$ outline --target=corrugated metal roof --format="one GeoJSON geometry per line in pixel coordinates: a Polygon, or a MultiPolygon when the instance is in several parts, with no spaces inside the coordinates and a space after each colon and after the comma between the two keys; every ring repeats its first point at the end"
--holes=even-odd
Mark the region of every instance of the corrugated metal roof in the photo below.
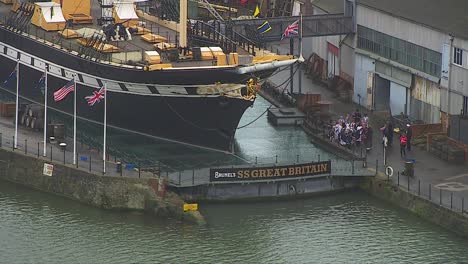
{"type": "Polygon", "coordinates": [[[342,0],[316,0],[311,3],[315,6],[330,14],[334,14],[343,13],[344,11],[344,1],[342,0]]]}
{"type": "Polygon", "coordinates": [[[395,16],[404,18],[433,28],[445,33],[449,33],[459,38],[468,39],[468,0],[381,0],[358,0],[359,4],[389,13],[395,16]]]}

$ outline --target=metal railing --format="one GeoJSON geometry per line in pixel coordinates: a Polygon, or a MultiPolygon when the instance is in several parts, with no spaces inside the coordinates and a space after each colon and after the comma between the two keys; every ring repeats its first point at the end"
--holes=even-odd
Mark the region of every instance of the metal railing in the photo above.
{"type": "MultiPolygon", "coordinates": [[[[77,57],[86,57],[82,54],[85,53],[93,54],[86,59],[103,63],[104,64],[111,64],[121,65],[132,66],[136,68],[144,66],[142,61],[141,65],[135,65],[135,63],[130,65],[128,60],[118,59],[112,56],[112,53],[107,53],[101,52],[91,47],[86,47],[77,43],[75,39],[66,39],[57,33],[51,33],[41,29],[33,25],[29,24],[21,31],[10,29],[17,34],[30,38],[38,42],[38,44],[43,45],[53,46],[54,48],[63,50],[64,52],[68,52],[77,57]]],[[[163,29],[162,27],[154,26],[151,22],[146,29],[149,30],[149,33],[153,33],[167,37],[168,41],[170,41],[170,37],[175,34],[174,39],[177,46],[178,33],[174,33],[173,31],[163,29]]],[[[125,53],[137,51],[143,52],[143,48],[135,45],[130,41],[126,41],[124,45],[119,44],[119,42],[107,42],[122,50],[121,53],[125,53]]],[[[3,24],[5,25],[7,17],[3,17],[3,24]]]]}
{"type": "Polygon", "coordinates": [[[149,168],[144,167],[140,164],[129,163],[124,160],[120,159],[115,156],[107,155],[105,161],[103,158],[102,152],[96,149],[79,142],[77,144],[76,162],[73,165],[73,153],[71,144],[67,144],[63,147],[59,145],[65,140],[48,143],[46,156],[43,156],[43,141],[27,135],[18,135],[16,148],[14,147],[15,137],[10,133],[0,132],[0,148],[3,149],[21,153],[25,155],[37,158],[45,163],[60,164],[77,168],[95,174],[100,175],[139,178],[144,177],[148,178],[155,177],[161,177],[160,172],[163,165],[161,162],[158,167],[149,168]],[[104,172],[104,162],[106,163],[106,172],[104,172]]]}
{"type": "MultiPolygon", "coordinates": [[[[393,176],[387,175],[387,181],[395,187],[414,195],[427,201],[459,214],[468,218],[467,207],[465,204],[465,199],[463,192],[465,185],[454,182],[443,183],[435,183],[419,178],[416,174],[412,176],[408,173],[397,171],[393,176]],[[455,191],[458,187],[459,191],[455,191]]],[[[381,167],[384,171],[385,168],[381,167]]]]}
{"type": "MultiPolygon", "coordinates": [[[[326,161],[331,161],[331,172],[320,175],[308,176],[304,176],[296,177],[303,179],[326,176],[347,177],[375,176],[376,175],[375,171],[367,169],[367,161],[362,159],[358,160],[348,160],[340,159],[328,154],[321,153],[312,158],[308,155],[301,156],[300,154],[295,155],[296,160],[290,160],[290,157],[282,161],[278,155],[271,157],[266,157],[260,158],[256,156],[249,162],[240,165],[220,166],[215,168],[243,168],[247,167],[252,168],[256,168],[282,166],[292,166],[306,163],[326,161]]],[[[185,169],[186,170],[166,171],[161,171],[161,174],[167,177],[169,185],[180,187],[188,187],[211,184],[217,184],[217,182],[210,182],[210,170],[214,168],[212,167],[185,169]]],[[[274,182],[295,179],[293,178],[279,178],[275,179],[266,179],[247,182],[274,182]]],[[[231,181],[227,182],[220,182],[221,184],[232,183],[242,183],[242,181],[231,181]]]]}

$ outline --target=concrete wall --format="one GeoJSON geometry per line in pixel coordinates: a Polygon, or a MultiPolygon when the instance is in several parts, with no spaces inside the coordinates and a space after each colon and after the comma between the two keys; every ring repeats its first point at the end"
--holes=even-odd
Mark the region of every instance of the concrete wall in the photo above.
{"type": "Polygon", "coordinates": [[[384,180],[376,178],[369,178],[360,186],[363,190],[376,197],[382,199],[414,213],[420,217],[454,232],[461,236],[468,237],[468,218],[443,207],[412,194],[399,189],[399,188],[391,185],[384,180]]]}
{"type": "Polygon", "coordinates": [[[167,192],[163,195],[162,188],[157,178],[143,178],[113,177],[96,175],[80,169],[51,162],[43,159],[25,155],[18,151],[13,152],[9,150],[0,149],[0,179],[6,180],[15,183],[31,188],[65,197],[86,204],[97,207],[106,209],[125,210],[142,210],[160,216],[184,219],[191,222],[203,223],[203,219],[198,212],[183,213],[183,201],[176,194],[167,192]],[[43,170],[44,162],[55,165],[52,176],[47,176],[43,174],[43,170]]]}
{"type": "Polygon", "coordinates": [[[318,177],[300,180],[275,181],[267,182],[254,182],[242,184],[212,184],[197,186],[193,188],[180,188],[179,190],[182,197],[193,197],[198,200],[230,200],[253,199],[290,197],[310,195],[339,191],[359,186],[360,181],[360,177],[336,177],[320,176],[318,177]]]}
{"type": "MultiPolygon", "coordinates": [[[[452,64],[450,76],[451,80],[450,87],[451,85],[451,91],[460,95],[468,96],[468,69],[463,67],[452,64]]],[[[468,50],[466,50],[463,54],[463,60],[468,60],[468,50]]]]}
{"type": "Polygon", "coordinates": [[[354,35],[350,35],[345,38],[342,41],[340,49],[340,63],[341,77],[346,80],[350,82],[353,86],[354,82],[355,64],[355,55],[354,42],[355,38],[354,35]]]}

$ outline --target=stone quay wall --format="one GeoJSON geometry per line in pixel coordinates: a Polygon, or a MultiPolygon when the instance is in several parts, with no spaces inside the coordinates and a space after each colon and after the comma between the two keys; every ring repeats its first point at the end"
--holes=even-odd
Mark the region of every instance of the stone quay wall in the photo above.
{"type": "Polygon", "coordinates": [[[0,149],[0,179],[8,181],[41,191],[61,196],[99,208],[115,210],[138,210],[158,216],[178,219],[200,224],[204,224],[204,220],[198,211],[183,212],[184,201],[176,194],[166,190],[166,183],[156,178],[138,178],[105,176],[92,173],[45,159],[25,155],[18,151],[0,149]],[[54,164],[52,176],[47,176],[43,174],[44,163],[54,164]]]}
{"type": "Polygon", "coordinates": [[[362,181],[361,189],[376,197],[389,202],[404,209],[408,210],[420,217],[464,237],[468,237],[468,217],[444,207],[405,191],[383,179],[375,177],[376,178],[368,178],[362,181]]]}

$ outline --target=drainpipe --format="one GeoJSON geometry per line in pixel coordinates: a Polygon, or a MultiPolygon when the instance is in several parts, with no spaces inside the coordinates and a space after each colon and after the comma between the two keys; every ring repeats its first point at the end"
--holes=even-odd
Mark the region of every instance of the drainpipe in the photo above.
{"type": "Polygon", "coordinates": [[[452,66],[453,54],[453,46],[454,36],[450,34],[449,33],[450,39],[449,65],[448,88],[447,94],[447,108],[446,127],[448,133],[449,125],[450,105],[450,101],[451,85],[452,66]]]}

